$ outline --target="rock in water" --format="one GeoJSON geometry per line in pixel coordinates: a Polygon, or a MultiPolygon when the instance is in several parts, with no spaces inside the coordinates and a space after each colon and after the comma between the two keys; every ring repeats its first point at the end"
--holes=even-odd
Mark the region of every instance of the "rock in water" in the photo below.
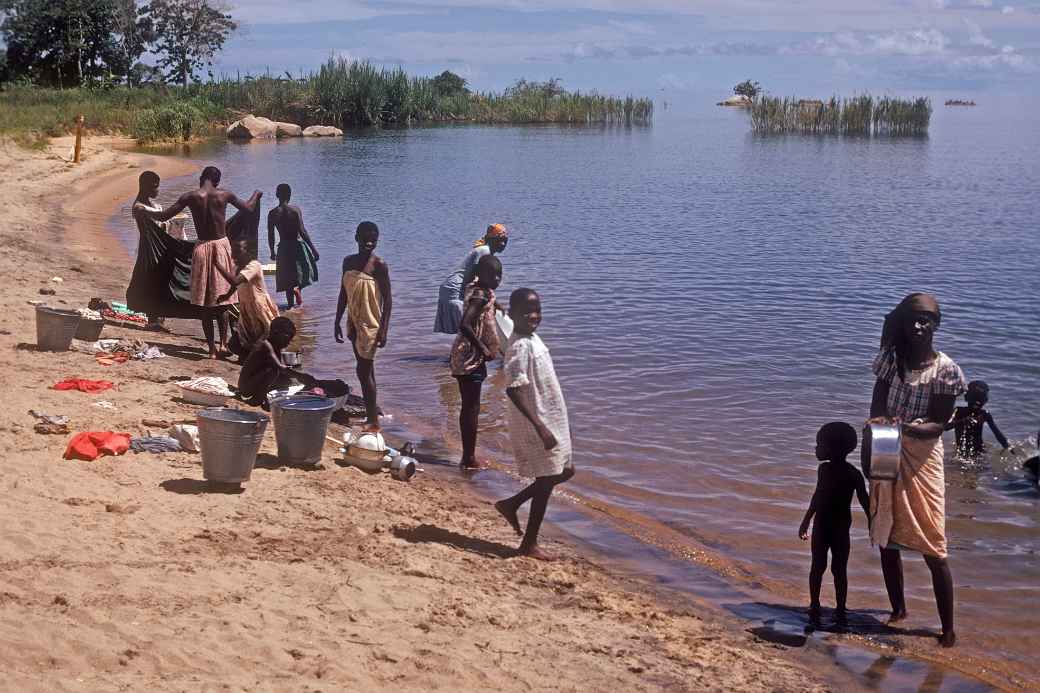
{"type": "Polygon", "coordinates": [[[330,126],[324,126],[317,125],[308,127],[303,130],[303,136],[308,137],[329,137],[342,136],[343,132],[341,129],[330,126]]]}
{"type": "Polygon", "coordinates": [[[227,130],[227,137],[233,139],[274,139],[277,135],[277,124],[269,119],[265,118],[249,115],[245,117],[229,126],[227,130]]]}
{"type": "Polygon", "coordinates": [[[745,108],[749,108],[752,104],[751,99],[743,95],[734,95],[716,104],[719,106],[745,108]]]}
{"type": "Polygon", "coordinates": [[[276,136],[279,138],[292,137],[299,137],[303,136],[303,130],[301,126],[296,124],[285,122],[279,122],[275,121],[276,131],[276,136]]]}

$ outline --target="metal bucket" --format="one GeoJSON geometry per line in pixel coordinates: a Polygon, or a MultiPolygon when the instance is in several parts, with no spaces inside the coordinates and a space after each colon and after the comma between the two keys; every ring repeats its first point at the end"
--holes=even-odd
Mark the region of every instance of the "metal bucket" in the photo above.
{"type": "Polygon", "coordinates": [[[327,429],[332,415],[336,408],[336,403],[330,399],[313,395],[298,395],[290,397],[278,399],[270,404],[275,427],[279,460],[286,464],[309,465],[317,464],[321,460],[327,429]]]}
{"type": "Polygon", "coordinates": [[[864,475],[870,480],[895,480],[898,476],[900,462],[901,444],[901,427],[897,425],[876,423],[866,424],[863,430],[861,450],[861,465],[864,475]]]}
{"type": "Polygon", "coordinates": [[[38,349],[42,351],[67,351],[80,323],[81,317],[79,313],[74,311],[56,309],[44,306],[37,306],[35,312],[38,349]]]}
{"type": "Polygon", "coordinates": [[[197,417],[204,479],[222,483],[240,483],[249,480],[269,419],[266,415],[255,412],[221,407],[199,410],[197,417]]]}
{"type": "Polygon", "coordinates": [[[104,320],[96,320],[82,319],[77,327],[75,334],[75,339],[90,342],[94,342],[99,339],[105,324],[104,320]]]}

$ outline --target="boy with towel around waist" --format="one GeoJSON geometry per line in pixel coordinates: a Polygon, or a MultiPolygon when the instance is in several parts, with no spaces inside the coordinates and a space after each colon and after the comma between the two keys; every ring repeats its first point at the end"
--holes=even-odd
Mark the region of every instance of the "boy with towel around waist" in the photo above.
{"type": "Polygon", "coordinates": [[[379,241],[379,229],[375,223],[366,221],[358,225],[355,237],[359,252],[345,258],[342,265],[343,272],[335,320],[334,337],[338,343],[344,342],[341,324],[345,311],[347,315],[347,338],[351,341],[357,363],[357,375],[360,382],[367,415],[366,431],[379,431],[379,423],[374,362],[376,351],[386,345],[392,305],[391,288],[388,265],[373,252],[379,241]]]}
{"type": "Polygon", "coordinates": [[[849,532],[852,520],[850,506],[854,492],[869,520],[869,501],[864,479],[859,470],[846,461],[846,457],[857,447],[857,435],[855,429],[847,423],[831,422],[822,427],[817,434],[815,455],[820,462],[816,488],[799,530],[799,536],[803,541],[809,539],[809,524],[815,515],[812,528],[809,619],[812,625],[820,625],[820,593],[823,574],[827,566],[827,552],[831,553],[831,570],[834,580],[836,600],[835,619],[841,626],[846,622],[847,566],[850,550],[849,532]]]}
{"type": "Polygon", "coordinates": [[[219,188],[222,173],[215,167],[207,165],[201,173],[198,189],[184,194],[167,210],[141,209],[139,213],[156,221],[167,221],[186,208],[190,210],[199,240],[193,251],[190,285],[191,304],[209,309],[202,321],[211,359],[216,359],[220,354],[214,342],[213,320],[218,323],[221,350],[227,352],[227,308],[238,302],[225,275],[235,273],[235,264],[227,234],[226,209],[229,204],[242,211],[256,211],[262,193],[256,190],[248,201],[243,202],[234,193],[219,188]]]}
{"type": "Polygon", "coordinates": [[[518,535],[524,535],[516,554],[543,560],[552,560],[537,547],[538,534],[554,487],[574,477],[569,424],[566,406],[549,351],[535,332],[541,321],[541,307],[539,295],[531,289],[519,288],[510,295],[509,314],[514,322],[514,329],[506,353],[504,367],[507,377],[507,395],[513,405],[508,407],[510,437],[512,441],[519,474],[524,477],[534,477],[534,481],[514,496],[496,503],[495,507],[506,519],[518,535]],[[517,512],[527,500],[531,501],[526,532],[521,533],[517,512]]]}

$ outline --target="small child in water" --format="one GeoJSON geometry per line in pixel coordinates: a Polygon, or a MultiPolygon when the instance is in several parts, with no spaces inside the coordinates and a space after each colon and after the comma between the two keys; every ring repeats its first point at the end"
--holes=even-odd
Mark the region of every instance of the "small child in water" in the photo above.
{"type": "Polygon", "coordinates": [[[283,388],[289,386],[289,377],[294,376],[307,384],[313,384],[314,380],[310,375],[294,370],[282,362],[282,351],[291,343],[296,333],[296,328],[292,321],[285,317],[277,317],[271,322],[268,337],[254,344],[240,372],[238,387],[240,396],[253,406],[262,406],[266,409],[268,405],[266,397],[270,390],[283,388]]]}
{"type": "Polygon", "coordinates": [[[543,560],[551,559],[538,548],[537,539],[553,488],[574,476],[569,425],[566,406],[549,351],[535,332],[541,321],[541,307],[539,295],[531,289],[521,288],[511,292],[508,312],[514,323],[514,330],[505,355],[504,370],[507,376],[507,395],[513,405],[508,407],[510,433],[519,474],[524,477],[534,477],[534,481],[513,497],[498,502],[494,505],[518,535],[524,535],[516,554],[543,560]],[[521,533],[517,512],[527,500],[531,501],[526,531],[521,533]]]}
{"type": "Polygon", "coordinates": [[[863,475],[845,459],[858,445],[856,430],[847,423],[833,422],[825,425],[817,432],[815,453],[818,460],[824,461],[819,465],[817,484],[808,509],[799,528],[799,536],[803,541],[808,539],[809,522],[815,517],[812,528],[809,619],[814,626],[820,622],[820,593],[823,574],[827,566],[827,551],[831,552],[831,570],[834,580],[836,598],[835,621],[843,624],[846,618],[847,578],[847,565],[850,552],[849,532],[852,521],[850,506],[854,492],[870,521],[868,496],[863,475]]]}
{"type": "Polygon", "coordinates": [[[986,449],[982,438],[983,424],[988,424],[994,436],[1006,451],[1009,447],[1009,443],[997,426],[993,417],[985,408],[988,401],[989,387],[984,381],[976,380],[968,383],[965,398],[968,406],[956,408],[953,418],[945,425],[945,430],[954,429],[958,454],[964,458],[970,459],[981,455],[986,449]]]}
{"type": "Polygon", "coordinates": [[[379,431],[379,420],[374,362],[377,350],[386,346],[392,305],[390,277],[387,263],[373,253],[380,238],[376,223],[365,221],[358,225],[355,236],[359,252],[345,258],[342,267],[342,276],[334,327],[334,339],[341,344],[344,340],[341,323],[345,312],[347,316],[347,337],[352,344],[356,360],[356,372],[361,386],[367,414],[366,430],[379,431]]]}

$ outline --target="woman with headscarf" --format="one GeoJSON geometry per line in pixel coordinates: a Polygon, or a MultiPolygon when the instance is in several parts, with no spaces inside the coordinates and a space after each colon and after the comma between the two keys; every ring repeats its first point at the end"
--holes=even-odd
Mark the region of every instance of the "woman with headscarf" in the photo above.
{"type": "Polygon", "coordinates": [[[902,425],[902,443],[898,475],[894,481],[871,480],[871,540],[880,547],[883,576],[892,608],[890,623],[902,620],[907,616],[904,594],[901,550],[912,550],[922,554],[930,571],[942,628],[940,643],[945,647],[952,647],[956,640],[953,621],[954,597],[952,576],[948,565],[945,526],[945,493],[942,433],[953,412],[957,397],[967,389],[962,370],[948,355],[933,349],[933,336],[942,319],[938,301],[929,294],[915,293],[906,297],[885,319],[880,350],[872,365],[876,377],[870,413],[870,422],[894,422],[902,425]]]}
{"type": "Polygon", "coordinates": [[[504,224],[497,223],[489,225],[484,237],[475,242],[474,246],[461,263],[440,285],[438,309],[434,327],[435,332],[455,335],[458,331],[462,320],[464,304],[464,293],[476,277],[477,264],[482,257],[501,253],[506,249],[508,241],[508,233],[504,224]]]}

